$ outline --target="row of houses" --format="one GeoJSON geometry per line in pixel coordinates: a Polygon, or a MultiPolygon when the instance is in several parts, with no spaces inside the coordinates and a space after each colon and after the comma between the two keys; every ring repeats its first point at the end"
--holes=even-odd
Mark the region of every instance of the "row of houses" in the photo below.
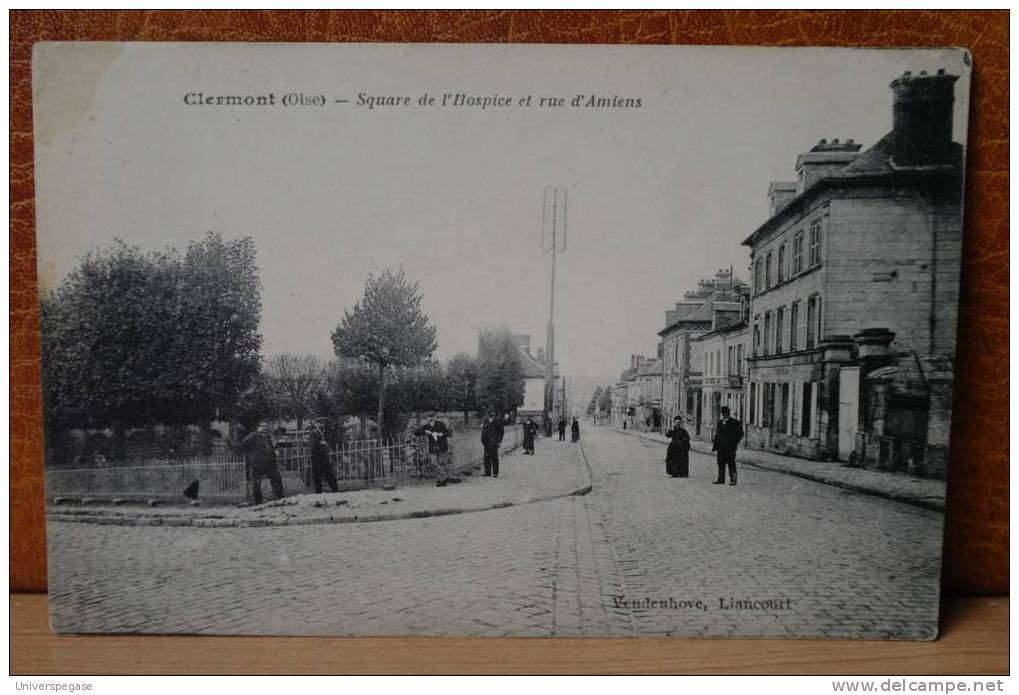
{"type": "Polygon", "coordinates": [[[957,323],[962,234],[963,147],[951,139],[955,75],[907,72],[892,82],[892,130],[867,150],[852,140],[822,140],[795,159],[795,180],[769,182],[767,219],[741,242],[749,249],[749,283],[742,282],[729,268],[705,279],[666,310],[655,360],[635,355],[613,390],[613,425],[664,431],[678,415],[695,438],[710,440],[723,404],[746,425],[745,447],[813,459],[847,461],[857,465],[944,478],[947,460],[957,323]]]}

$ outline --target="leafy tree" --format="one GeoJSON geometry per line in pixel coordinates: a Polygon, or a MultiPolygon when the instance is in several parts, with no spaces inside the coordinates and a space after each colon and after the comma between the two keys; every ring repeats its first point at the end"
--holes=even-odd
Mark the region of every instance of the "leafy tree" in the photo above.
{"type": "Polygon", "coordinates": [[[373,412],[377,404],[377,375],[370,365],[355,360],[333,360],[324,368],[321,382],[311,395],[310,401],[312,410],[318,418],[324,419],[326,426],[326,439],[334,443],[342,439],[343,424],[347,417],[356,416],[361,420],[361,436],[365,436],[365,421],[367,416],[373,412]]]}
{"type": "Polygon", "coordinates": [[[587,407],[587,413],[590,417],[594,415],[597,407],[598,401],[602,391],[602,386],[597,386],[593,394],[587,407]]]}
{"type": "Polygon", "coordinates": [[[446,370],[448,402],[451,408],[463,412],[465,426],[469,421],[469,412],[478,410],[477,390],[478,370],[478,363],[475,358],[465,353],[457,353],[447,362],[446,370]]]}
{"type": "Polygon", "coordinates": [[[398,405],[395,409],[401,412],[411,412],[420,416],[421,412],[446,410],[448,401],[446,375],[441,364],[433,360],[427,360],[417,367],[404,369],[399,372],[394,384],[398,405]]]}
{"type": "Polygon", "coordinates": [[[598,400],[598,407],[601,412],[606,413],[610,413],[612,408],[612,399],[611,386],[607,386],[602,390],[598,400]]]}
{"type": "Polygon", "coordinates": [[[421,296],[417,283],[409,283],[401,268],[396,274],[386,269],[379,277],[369,276],[363,298],[349,311],[345,311],[343,318],[331,335],[337,357],[362,359],[372,365],[378,375],[377,396],[377,422],[381,427],[384,423],[387,373],[393,367],[412,367],[431,357],[436,347],[436,329],[421,310],[421,296]]]}
{"type": "Polygon", "coordinates": [[[259,374],[261,338],[258,329],[261,312],[261,285],[255,260],[256,250],[250,237],[225,242],[219,234],[209,232],[203,240],[188,245],[181,269],[181,309],[179,343],[188,368],[189,420],[198,422],[206,433],[210,421],[219,414],[229,411],[241,394],[249,389],[259,374]]]}
{"type": "Polygon", "coordinates": [[[505,413],[523,404],[525,384],[518,346],[509,330],[503,327],[483,329],[480,334],[477,362],[478,373],[476,391],[479,404],[486,410],[493,410],[498,413],[505,413]]]}
{"type": "Polygon", "coordinates": [[[171,253],[146,254],[119,241],[109,249],[85,255],[77,269],[41,301],[41,329],[43,388],[46,423],[51,433],[71,427],[112,427],[114,431],[114,457],[124,458],[126,429],[159,421],[170,421],[179,415],[179,407],[186,396],[181,387],[186,375],[180,362],[177,310],[179,297],[179,260],[171,253]]]}
{"type": "Polygon", "coordinates": [[[182,425],[198,422],[208,436],[209,422],[216,413],[236,408],[241,395],[249,390],[258,372],[260,337],[257,332],[260,315],[260,287],[251,239],[226,242],[211,232],[204,240],[190,244],[184,257],[172,250],[149,254],[120,242],[82,257],[81,263],[55,290],[41,298],[41,327],[45,414],[49,432],[75,427],[88,428],[113,427],[115,457],[124,457],[126,429],[154,424],[182,425]]]}

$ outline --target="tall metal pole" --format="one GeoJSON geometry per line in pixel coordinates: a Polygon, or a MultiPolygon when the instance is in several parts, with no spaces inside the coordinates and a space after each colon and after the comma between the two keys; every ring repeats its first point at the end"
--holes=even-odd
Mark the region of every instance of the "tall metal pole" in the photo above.
{"type": "Polygon", "coordinates": [[[552,419],[556,411],[555,394],[555,325],[554,327],[556,259],[557,254],[566,250],[566,189],[562,187],[548,187],[544,190],[543,212],[542,249],[551,253],[550,305],[547,331],[545,376],[545,410],[544,414],[546,435],[551,435],[552,419]]]}

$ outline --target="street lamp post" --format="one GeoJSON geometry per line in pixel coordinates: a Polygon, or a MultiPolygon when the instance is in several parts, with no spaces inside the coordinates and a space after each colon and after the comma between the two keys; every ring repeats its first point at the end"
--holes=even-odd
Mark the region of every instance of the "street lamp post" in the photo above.
{"type": "Polygon", "coordinates": [[[551,436],[555,405],[555,340],[554,336],[556,256],[566,250],[567,190],[562,186],[552,186],[544,188],[543,199],[543,211],[541,245],[543,251],[551,253],[550,309],[547,329],[546,348],[544,414],[544,425],[546,436],[551,436]]]}

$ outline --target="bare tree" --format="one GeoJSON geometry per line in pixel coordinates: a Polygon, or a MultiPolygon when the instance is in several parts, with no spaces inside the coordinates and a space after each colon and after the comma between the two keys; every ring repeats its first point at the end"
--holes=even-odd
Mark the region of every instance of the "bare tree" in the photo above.
{"type": "Polygon", "coordinates": [[[298,429],[302,429],[304,417],[312,410],[312,399],[317,389],[323,386],[325,378],[325,366],[322,360],[312,355],[279,354],[266,360],[262,375],[265,388],[278,413],[283,416],[296,419],[298,429]]]}

